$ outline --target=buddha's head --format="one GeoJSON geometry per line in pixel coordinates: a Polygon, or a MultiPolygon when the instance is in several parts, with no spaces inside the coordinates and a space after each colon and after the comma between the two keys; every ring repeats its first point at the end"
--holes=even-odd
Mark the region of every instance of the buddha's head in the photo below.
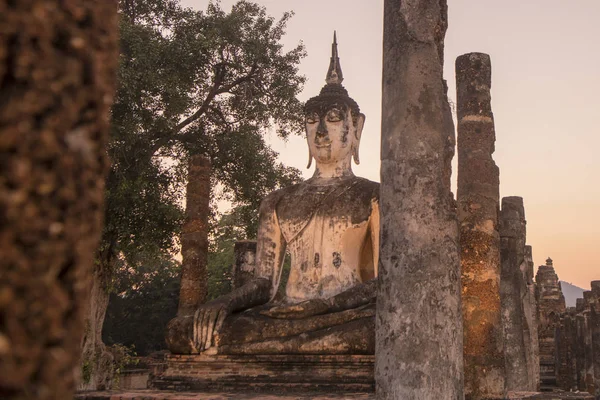
{"type": "Polygon", "coordinates": [[[365,120],[365,115],[361,114],[358,104],[349,96],[347,91],[342,85],[343,77],[338,57],[336,37],[334,32],[334,41],[332,47],[332,56],[326,79],[326,84],[322,89],[319,95],[308,100],[305,106],[305,122],[309,151],[309,168],[314,157],[318,165],[323,164],[338,163],[347,159],[349,169],[350,163],[350,158],[353,157],[356,163],[359,164],[359,144],[365,120]]]}

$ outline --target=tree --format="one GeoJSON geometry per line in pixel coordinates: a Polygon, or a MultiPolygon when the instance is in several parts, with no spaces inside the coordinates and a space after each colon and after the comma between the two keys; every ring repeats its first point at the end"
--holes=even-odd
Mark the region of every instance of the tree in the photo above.
{"type": "Polygon", "coordinates": [[[256,229],[256,213],[261,200],[268,192],[299,179],[299,172],[276,162],[276,154],[264,141],[263,135],[274,126],[278,135],[283,138],[301,130],[302,105],[296,97],[306,79],[298,74],[298,63],[305,54],[302,43],[286,53],[280,42],[291,13],[287,13],[278,21],[267,15],[265,8],[247,1],[239,1],[228,14],[221,9],[218,2],[211,2],[205,12],[182,8],[176,0],[120,0],[121,49],[117,96],[112,111],[112,138],[108,150],[113,163],[107,181],[105,225],[95,270],[88,327],[84,347],[84,357],[91,370],[87,388],[99,387],[106,381],[99,368],[110,360],[101,342],[101,331],[108,300],[108,290],[117,264],[122,261],[131,269],[143,268],[142,259],[169,260],[177,250],[177,238],[182,222],[181,196],[185,186],[187,158],[193,154],[204,154],[211,159],[215,193],[243,211],[246,233],[251,236],[256,229]]]}
{"type": "MultiPolygon", "coordinates": [[[[152,352],[166,349],[164,337],[164,328],[177,311],[180,285],[180,264],[172,260],[155,260],[146,258],[137,269],[130,268],[124,263],[120,263],[115,273],[115,287],[111,294],[103,331],[103,340],[109,345],[122,344],[130,348],[134,348],[138,355],[147,355],[152,352]]],[[[230,292],[232,287],[232,268],[235,261],[234,252],[235,241],[246,238],[247,226],[240,208],[235,208],[220,216],[212,232],[208,257],[208,299],[211,300],[230,292]]],[[[286,256],[280,286],[281,296],[286,283],[290,268],[290,259],[286,256]]]]}
{"type": "Polygon", "coordinates": [[[123,263],[115,273],[118,277],[115,281],[115,286],[111,295],[103,331],[103,340],[110,345],[121,344],[134,349],[137,354],[146,355],[152,352],[165,349],[164,328],[177,311],[179,291],[179,264],[174,260],[159,260],[157,264],[151,260],[146,260],[139,269],[129,268],[123,263]]]}

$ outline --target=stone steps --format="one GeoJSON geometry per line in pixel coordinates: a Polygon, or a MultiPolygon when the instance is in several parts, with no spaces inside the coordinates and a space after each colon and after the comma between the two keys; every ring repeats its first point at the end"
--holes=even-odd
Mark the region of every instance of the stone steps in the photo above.
{"type": "Polygon", "coordinates": [[[235,400],[306,400],[310,399],[315,400],[336,400],[345,399],[368,400],[374,400],[376,396],[372,393],[353,393],[347,392],[339,393],[331,393],[317,392],[297,394],[282,394],[260,393],[236,392],[182,392],[160,391],[145,390],[141,391],[119,391],[78,393],[75,397],[76,400],[235,400]]]}

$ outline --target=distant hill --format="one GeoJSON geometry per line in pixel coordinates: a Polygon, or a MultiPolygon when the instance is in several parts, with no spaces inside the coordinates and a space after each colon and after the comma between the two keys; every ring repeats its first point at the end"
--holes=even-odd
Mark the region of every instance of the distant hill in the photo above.
{"type": "Polygon", "coordinates": [[[567,307],[576,307],[576,298],[582,298],[583,296],[584,289],[581,288],[564,281],[560,281],[563,294],[565,298],[567,307]]]}

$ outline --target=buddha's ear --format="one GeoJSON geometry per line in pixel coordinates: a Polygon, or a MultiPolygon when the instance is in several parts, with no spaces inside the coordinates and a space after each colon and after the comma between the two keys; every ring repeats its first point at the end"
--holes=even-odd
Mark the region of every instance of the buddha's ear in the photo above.
{"type": "Polygon", "coordinates": [[[305,129],[307,142],[308,156],[308,163],[306,168],[309,169],[311,168],[313,157],[311,153],[310,146],[309,144],[308,146],[308,130],[306,127],[306,123],[305,125],[305,129]]]}
{"type": "Polygon", "coordinates": [[[360,142],[365,121],[366,118],[364,114],[360,113],[357,119],[355,135],[355,140],[353,144],[352,153],[353,158],[355,163],[358,165],[360,164],[359,151],[360,142]]]}
{"type": "Polygon", "coordinates": [[[360,113],[357,120],[356,127],[356,138],[359,142],[360,141],[366,118],[364,114],[360,113]]]}

